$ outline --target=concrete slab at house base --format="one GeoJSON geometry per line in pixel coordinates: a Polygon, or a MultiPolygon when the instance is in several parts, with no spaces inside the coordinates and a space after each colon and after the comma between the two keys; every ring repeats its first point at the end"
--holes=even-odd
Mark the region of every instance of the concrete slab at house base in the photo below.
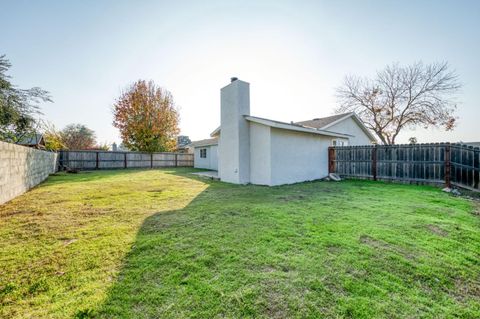
{"type": "Polygon", "coordinates": [[[206,171],[202,172],[192,173],[193,175],[197,175],[197,176],[209,178],[215,180],[219,180],[218,173],[217,171],[206,171]]]}

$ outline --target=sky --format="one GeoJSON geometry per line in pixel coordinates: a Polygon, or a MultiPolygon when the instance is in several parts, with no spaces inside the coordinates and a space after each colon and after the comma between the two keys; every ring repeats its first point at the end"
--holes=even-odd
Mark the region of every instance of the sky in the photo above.
{"type": "Polygon", "coordinates": [[[458,125],[453,132],[423,128],[402,132],[398,142],[405,142],[414,135],[420,143],[445,141],[456,142],[480,141],[480,1],[229,1],[149,1],[145,0],[17,1],[0,0],[0,54],[5,54],[13,65],[9,72],[13,83],[22,88],[38,86],[50,92],[54,102],[42,104],[43,117],[60,129],[71,123],[82,123],[95,130],[99,143],[121,142],[118,130],[112,126],[112,105],[123,89],[138,79],[151,80],[171,92],[180,111],[180,132],[194,140],[206,138],[220,123],[220,88],[228,84],[232,76],[251,83],[251,115],[290,122],[332,115],[337,104],[335,90],[347,75],[372,76],[386,65],[396,62],[406,65],[420,60],[426,63],[447,61],[458,74],[463,87],[458,96],[458,125]]]}

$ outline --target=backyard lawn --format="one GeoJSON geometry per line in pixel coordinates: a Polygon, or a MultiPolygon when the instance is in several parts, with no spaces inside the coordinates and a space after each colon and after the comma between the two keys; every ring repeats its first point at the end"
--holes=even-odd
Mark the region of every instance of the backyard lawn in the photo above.
{"type": "Polygon", "coordinates": [[[0,207],[0,318],[202,318],[419,318],[480,317],[480,209],[478,203],[449,195],[433,187],[390,184],[364,181],[316,182],[277,187],[239,186],[193,177],[190,169],[101,171],[52,176],[38,187],[0,207]]]}

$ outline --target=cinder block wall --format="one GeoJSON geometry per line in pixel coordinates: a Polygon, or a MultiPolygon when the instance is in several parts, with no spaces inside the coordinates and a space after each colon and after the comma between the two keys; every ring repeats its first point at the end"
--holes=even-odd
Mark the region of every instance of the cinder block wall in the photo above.
{"type": "Polygon", "coordinates": [[[25,192],[45,180],[49,174],[54,173],[57,169],[57,153],[43,151],[0,141],[0,205],[25,192]]]}

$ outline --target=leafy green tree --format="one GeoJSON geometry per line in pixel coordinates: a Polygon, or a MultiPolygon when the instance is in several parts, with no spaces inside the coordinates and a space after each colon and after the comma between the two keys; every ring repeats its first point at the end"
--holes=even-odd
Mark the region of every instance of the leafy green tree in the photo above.
{"type": "Polygon", "coordinates": [[[40,102],[52,102],[48,92],[38,87],[34,87],[29,89],[21,89],[17,87],[10,82],[11,77],[6,74],[11,66],[10,62],[4,55],[0,55],[0,140],[12,142],[16,142],[26,135],[34,133],[39,124],[34,116],[40,114],[39,107],[40,102]]]}
{"type": "Polygon", "coordinates": [[[110,146],[109,143],[105,142],[101,143],[99,143],[95,145],[92,149],[95,150],[104,151],[108,151],[110,150],[110,146]]]}
{"type": "Polygon", "coordinates": [[[63,149],[67,149],[67,148],[63,140],[63,138],[60,132],[56,129],[54,125],[50,123],[46,123],[44,124],[43,125],[43,131],[44,131],[43,135],[45,142],[45,146],[46,150],[53,151],[58,151],[63,149]]]}

